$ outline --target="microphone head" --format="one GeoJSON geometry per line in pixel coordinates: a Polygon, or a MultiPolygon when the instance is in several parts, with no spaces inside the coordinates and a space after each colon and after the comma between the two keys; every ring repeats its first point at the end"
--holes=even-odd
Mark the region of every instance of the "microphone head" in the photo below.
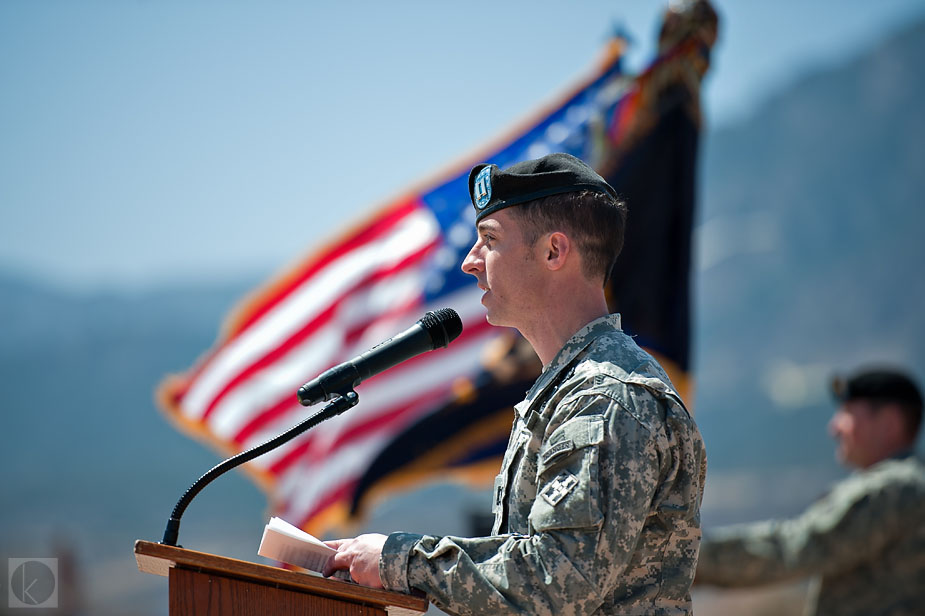
{"type": "Polygon", "coordinates": [[[462,322],[456,311],[450,308],[444,308],[436,311],[429,311],[418,321],[429,335],[434,349],[446,347],[461,334],[463,327],[462,322]]]}

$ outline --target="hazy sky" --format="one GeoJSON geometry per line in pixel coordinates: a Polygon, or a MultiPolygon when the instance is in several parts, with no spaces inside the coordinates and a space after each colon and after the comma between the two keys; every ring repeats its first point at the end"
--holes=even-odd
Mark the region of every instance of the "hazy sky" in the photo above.
{"type": "MultiPolygon", "coordinates": [[[[153,1],[120,2],[0,0],[0,270],[29,273],[72,288],[142,287],[169,281],[270,275],[377,206],[468,153],[590,70],[616,23],[636,39],[630,66],[640,67],[650,60],[663,3],[652,0],[575,2],[331,2],[153,1]]],[[[748,114],[764,97],[805,72],[856,55],[902,25],[925,16],[924,0],[757,1],[715,0],[721,15],[721,36],[705,91],[709,123],[720,126],[748,114]]]]}

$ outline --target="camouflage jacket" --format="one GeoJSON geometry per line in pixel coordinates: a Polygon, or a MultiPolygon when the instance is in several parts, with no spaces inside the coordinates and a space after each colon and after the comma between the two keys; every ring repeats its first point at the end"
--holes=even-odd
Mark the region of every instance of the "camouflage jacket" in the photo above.
{"type": "Polygon", "coordinates": [[[780,521],[769,521],[717,529],[704,540],[697,572],[698,582],[726,586],[751,586],[816,576],[806,613],[821,615],[907,615],[925,613],[925,466],[921,460],[910,457],[886,460],[846,478],[797,518],[780,521]]]}
{"type": "Polygon", "coordinates": [[[550,363],[516,409],[514,425],[493,494],[495,523],[492,536],[475,538],[437,537],[394,532],[387,540],[380,561],[380,574],[386,588],[400,591],[423,590],[438,607],[455,614],[543,614],[561,616],[576,614],[690,614],[689,592],[700,542],[699,515],[706,461],[700,433],[659,365],[620,330],[619,314],[592,321],[573,336],[550,363]]]}

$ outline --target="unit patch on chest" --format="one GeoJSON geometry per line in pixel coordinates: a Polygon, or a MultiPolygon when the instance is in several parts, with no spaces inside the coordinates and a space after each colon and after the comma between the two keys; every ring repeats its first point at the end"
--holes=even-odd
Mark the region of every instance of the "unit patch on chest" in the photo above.
{"type": "Polygon", "coordinates": [[[552,506],[556,506],[569,492],[577,486],[579,482],[576,476],[567,471],[563,471],[551,482],[545,486],[541,492],[541,496],[552,506]]]}

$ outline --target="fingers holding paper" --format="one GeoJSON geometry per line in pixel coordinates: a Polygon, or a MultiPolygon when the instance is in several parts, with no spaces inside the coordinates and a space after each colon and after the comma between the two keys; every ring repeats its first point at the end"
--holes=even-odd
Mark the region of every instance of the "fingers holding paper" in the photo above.
{"type": "Polygon", "coordinates": [[[326,541],[326,545],[338,551],[330,558],[323,572],[326,577],[339,570],[348,570],[353,580],[362,585],[374,588],[383,588],[379,572],[379,559],[387,537],[381,534],[364,534],[355,538],[326,541]]]}

